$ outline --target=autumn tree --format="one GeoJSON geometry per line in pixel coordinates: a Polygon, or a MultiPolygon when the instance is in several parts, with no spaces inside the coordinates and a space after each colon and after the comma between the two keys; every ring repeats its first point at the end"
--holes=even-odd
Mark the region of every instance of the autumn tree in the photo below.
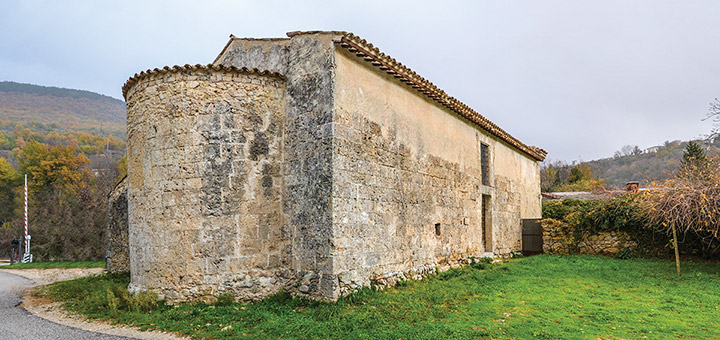
{"type": "Polygon", "coordinates": [[[541,165],[541,189],[544,191],[590,191],[607,187],[603,179],[596,179],[587,163],[568,165],[562,162],[554,162],[541,165]]]}
{"type": "Polygon", "coordinates": [[[0,225],[10,221],[12,219],[16,193],[15,192],[16,187],[20,185],[20,181],[21,177],[13,167],[8,163],[6,159],[0,157],[0,225]]]}
{"type": "Polygon", "coordinates": [[[124,178],[127,174],[127,155],[123,155],[123,156],[117,163],[118,176],[117,180],[118,182],[124,178]]]}
{"type": "Polygon", "coordinates": [[[100,259],[104,256],[107,211],[106,196],[112,187],[117,176],[117,172],[101,173],[95,177],[87,168],[89,159],[73,145],[48,145],[34,141],[28,141],[22,149],[17,150],[17,154],[20,172],[29,174],[30,195],[29,200],[30,228],[33,239],[33,253],[38,259],[49,260],[72,259],[100,259]]]}
{"type": "Polygon", "coordinates": [[[587,164],[583,163],[577,165],[570,170],[570,174],[568,178],[568,182],[572,184],[572,183],[576,183],[583,180],[588,180],[593,178],[592,172],[587,164]]]}
{"type": "MultiPolygon", "coordinates": [[[[646,212],[649,219],[649,224],[656,227],[662,231],[673,234],[675,241],[676,258],[678,258],[678,243],[684,243],[690,250],[707,257],[720,253],[720,160],[715,157],[706,159],[702,176],[698,176],[696,167],[690,166],[681,168],[675,176],[661,183],[653,183],[644,200],[646,212]]],[[[678,261],[678,274],[679,272],[679,258],[678,261]]]]}
{"type": "Polygon", "coordinates": [[[88,158],[83,154],[77,152],[76,146],[72,145],[59,145],[51,146],[31,140],[19,151],[17,156],[18,160],[20,173],[28,174],[32,178],[31,185],[37,191],[48,190],[52,188],[64,188],[82,184],[84,179],[89,175],[89,171],[86,167],[90,162],[88,158]]]}
{"type": "Polygon", "coordinates": [[[12,141],[4,134],[0,133],[0,150],[4,149],[5,150],[11,150],[13,145],[14,145],[14,141],[12,141]]]}

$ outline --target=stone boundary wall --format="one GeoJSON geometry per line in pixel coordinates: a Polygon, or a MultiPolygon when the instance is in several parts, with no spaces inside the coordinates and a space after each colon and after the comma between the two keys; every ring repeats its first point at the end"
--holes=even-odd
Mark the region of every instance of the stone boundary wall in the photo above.
{"type": "Polygon", "coordinates": [[[584,233],[578,237],[574,234],[574,230],[563,224],[552,221],[543,220],[541,223],[543,231],[543,252],[547,254],[556,254],[563,255],[576,254],[607,255],[614,256],[620,251],[626,248],[634,251],[637,246],[636,242],[632,241],[627,233],[623,232],[601,232],[597,234],[584,233]]]}

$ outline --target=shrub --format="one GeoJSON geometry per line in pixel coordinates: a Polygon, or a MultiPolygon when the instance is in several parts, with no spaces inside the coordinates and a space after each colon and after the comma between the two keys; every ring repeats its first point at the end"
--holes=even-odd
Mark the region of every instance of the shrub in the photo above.
{"type": "Polygon", "coordinates": [[[493,262],[493,258],[491,257],[482,257],[480,260],[481,263],[491,264],[493,262]]]}
{"type": "Polygon", "coordinates": [[[477,263],[472,263],[470,266],[475,269],[482,270],[484,270],[488,268],[490,266],[486,263],[480,262],[475,262],[477,263]]]}
{"type": "Polygon", "coordinates": [[[635,257],[635,255],[628,247],[625,248],[621,250],[616,254],[616,258],[619,259],[630,259],[635,257]]]}
{"type": "Polygon", "coordinates": [[[706,257],[717,256],[720,252],[720,187],[720,159],[716,158],[697,159],[692,162],[684,163],[682,168],[671,178],[662,183],[652,184],[653,190],[649,190],[645,198],[645,203],[644,207],[649,217],[649,223],[661,231],[669,234],[674,226],[677,230],[679,243],[692,253],[706,257]]]}
{"type": "Polygon", "coordinates": [[[461,276],[463,274],[463,270],[459,268],[452,268],[444,272],[439,273],[437,276],[439,280],[444,281],[450,280],[450,279],[461,276]]]}
{"type": "Polygon", "coordinates": [[[149,291],[143,291],[134,295],[130,294],[126,288],[117,286],[106,289],[106,297],[104,305],[108,307],[111,312],[116,313],[120,310],[127,310],[137,312],[149,312],[155,310],[159,307],[159,301],[157,293],[149,291]]]}
{"type": "MultiPolygon", "coordinates": [[[[646,193],[629,193],[606,200],[590,201],[584,201],[573,199],[568,199],[561,201],[551,201],[543,202],[543,225],[552,225],[565,233],[576,240],[575,244],[579,243],[585,235],[595,235],[602,232],[625,232],[638,246],[637,251],[645,255],[654,255],[667,254],[669,240],[666,234],[655,229],[649,218],[645,207],[646,193]]],[[[570,249],[571,254],[578,249],[570,249]]]]}
{"type": "Polygon", "coordinates": [[[235,301],[235,295],[231,293],[223,293],[217,297],[217,302],[216,300],[215,305],[220,306],[227,306],[231,305],[236,302],[235,301]]]}

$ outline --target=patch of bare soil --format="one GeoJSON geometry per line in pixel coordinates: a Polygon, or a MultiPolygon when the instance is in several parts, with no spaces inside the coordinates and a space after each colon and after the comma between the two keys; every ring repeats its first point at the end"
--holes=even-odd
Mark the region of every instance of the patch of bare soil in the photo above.
{"type": "MultiPolygon", "coordinates": [[[[89,319],[62,309],[61,303],[44,298],[31,295],[32,287],[24,291],[22,295],[22,302],[19,307],[24,308],[34,315],[56,323],[89,331],[94,332],[140,339],[155,340],[167,340],[190,339],[189,337],[183,337],[175,334],[156,331],[140,331],[133,328],[117,325],[113,325],[103,321],[89,319]]],[[[84,268],[56,269],[1,269],[0,270],[30,279],[36,283],[33,287],[86,276],[96,275],[103,272],[105,268],[84,268]]]]}
{"type": "Polygon", "coordinates": [[[96,275],[104,272],[105,268],[52,268],[48,269],[0,269],[0,270],[32,280],[37,285],[46,285],[54,282],[70,280],[81,277],[96,275]]]}

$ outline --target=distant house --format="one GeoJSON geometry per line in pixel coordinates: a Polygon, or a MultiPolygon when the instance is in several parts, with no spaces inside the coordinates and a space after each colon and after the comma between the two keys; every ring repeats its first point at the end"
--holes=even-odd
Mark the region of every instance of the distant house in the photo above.
{"type": "Polygon", "coordinates": [[[645,148],[645,153],[655,153],[659,151],[659,149],[663,146],[652,146],[654,147],[650,147],[646,149],[645,148]]]}

